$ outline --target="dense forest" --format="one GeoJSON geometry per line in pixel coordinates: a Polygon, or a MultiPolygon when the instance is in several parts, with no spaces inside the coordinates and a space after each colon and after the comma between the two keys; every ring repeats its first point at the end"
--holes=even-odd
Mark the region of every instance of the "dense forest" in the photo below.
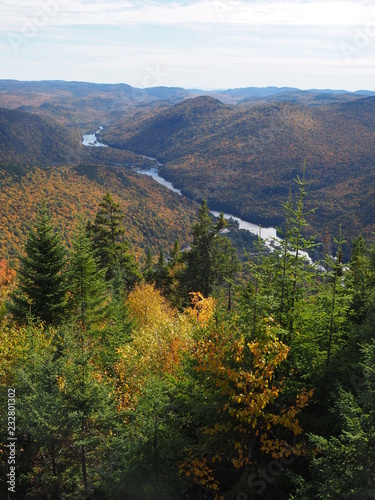
{"type": "Polygon", "coordinates": [[[110,191],[123,210],[128,239],[131,249],[136,255],[138,259],[143,257],[148,246],[156,253],[162,248],[166,253],[177,238],[182,246],[188,243],[190,236],[190,228],[196,217],[196,207],[194,203],[165,189],[148,178],[122,168],[109,167],[92,164],[80,164],[74,167],[32,167],[13,164],[0,164],[0,182],[1,186],[0,199],[0,254],[14,265],[26,241],[28,233],[36,220],[38,204],[43,196],[47,198],[47,203],[54,217],[55,223],[67,245],[71,246],[72,234],[79,212],[85,219],[94,217],[100,201],[106,191],[110,191]]]}
{"type": "MultiPolygon", "coordinates": [[[[225,211],[246,220],[263,225],[281,226],[283,222],[279,207],[288,194],[291,181],[299,172],[303,161],[307,161],[307,176],[311,182],[307,208],[318,208],[309,218],[307,232],[316,235],[321,243],[341,225],[350,242],[361,232],[369,241],[373,238],[375,213],[373,140],[375,128],[374,114],[375,102],[374,92],[317,91],[275,87],[231,89],[213,92],[167,87],[140,89],[124,84],[112,85],[58,81],[24,82],[0,80],[0,163],[7,165],[22,165],[47,169],[92,165],[110,167],[116,171],[121,167],[126,178],[134,167],[144,166],[148,160],[140,155],[156,157],[163,165],[159,168],[161,175],[173,183],[186,197],[199,203],[205,198],[212,209],[225,211]],[[97,131],[100,125],[104,127],[99,139],[110,147],[104,148],[90,148],[81,146],[82,134],[97,131]]],[[[350,258],[350,244],[344,250],[345,261],[350,258]]]]}
{"type": "Polygon", "coordinates": [[[212,208],[225,211],[259,224],[280,225],[282,221],[279,208],[289,191],[290,180],[297,175],[305,159],[308,166],[307,175],[311,182],[308,205],[317,207],[315,214],[310,218],[311,232],[322,241],[328,231],[331,235],[340,224],[352,240],[360,231],[369,238],[374,230],[375,209],[373,191],[375,162],[373,152],[375,97],[360,97],[351,101],[309,106],[287,101],[249,106],[226,105],[208,95],[185,101],[148,118],[142,116],[109,125],[100,136],[106,144],[157,158],[163,165],[160,172],[187,196],[198,201],[206,198],[212,208]]]}
{"type": "Polygon", "coordinates": [[[10,498],[51,499],[75,498],[140,500],[217,499],[372,499],[375,486],[375,371],[375,345],[373,336],[375,289],[375,247],[369,247],[361,234],[352,242],[350,262],[344,265],[343,252],[348,244],[340,227],[325,242],[326,260],[311,264],[302,253],[316,246],[316,238],[306,236],[305,230],[313,214],[306,208],[309,186],[302,173],[282,203],[284,238],[270,253],[259,238],[256,249],[241,266],[235,249],[222,231],[226,224],[222,216],[213,221],[204,200],[191,228],[191,248],[182,252],[177,240],[166,253],[148,250],[141,266],[129,248],[129,237],[118,198],[108,192],[98,202],[94,216],[82,210],[68,248],[51,212],[47,195],[39,204],[33,229],[27,235],[16,270],[11,269],[5,260],[0,261],[0,292],[1,408],[8,408],[9,387],[15,389],[15,410],[2,411],[0,426],[1,496],[6,498],[9,481],[8,417],[16,413],[15,492],[10,498]]]}
{"type": "Polygon", "coordinates": [[[0,108],[0,162],[10,162],[43,166],[49,164],[50,166],[55,165],[67,164],[77,158],[80,152],[79,143],[74,133],[61,126],[47,119],[27,112],[16,110],[9,110],[0,108]]]}

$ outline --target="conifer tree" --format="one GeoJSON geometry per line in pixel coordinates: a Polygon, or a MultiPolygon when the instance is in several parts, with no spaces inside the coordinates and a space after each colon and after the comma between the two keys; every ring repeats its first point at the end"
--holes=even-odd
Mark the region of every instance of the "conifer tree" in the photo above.
{"type": "Polygon", "coordinates": [[[231,244],[226,244],[222,242],[223,238],[218,234],[226,225],[222,212],[217,222],[213,221],[208,208],[207,202],[203,199],[198,215],[199,221],[193,228],[193,240],[190,251],[186,253],[186,258],[187,268],[183,278],[183,285],[187,288],[188,292],[195,291],[199,291],[206,297],[210,295],[214,290],[215,286],[223,282],[224,278],[232,275],[233,261],[234,254],[231,249],[231,244]]]}
{"type": "Polygon", "coordinates": [[[87,236],[82,225],[81,225],[76,233],[70,258],[69,282],[70,302],[73,312],[84,328],[98,322],[105,316],[107,298],[106,294],[105,269],[99,269],[99,264],[98,259],[92,247],[92,243],[87,236]]]}
{"type": "Polygon", "coordinates": [[[118,261],[123,273],[124,285],[125,289],[130,290],[141,277],[138,266],[133,255],[129,251],[128,243],[124,239],[125,230],[123,226],[123,214],[118,204],[114,200],[108,191],[99,206],[94,223],[89,223],[87,227],[88,233],[93,241],[94,248],[98,253],[100,260],[100,269],[106,269],[106,280],[109,281],[113,278],[115,264],[118,259],[118,261]]]}
{"type": "Polygon", "coordinates": [[[294,181],[298,188],[297,198],[294,202],[290,188],[288,200],[282,205],[285,213],[285,231],[279,230],[282,237],[277,243],[273,257],[274,267],[274,279],[275,315],[282,327],[288,330],[291,335],[296,329],[296,321],[298,317],[298,303],[302,298],[307,286],[311,281],[314,273],[306,258],[306,252],[316,247],[315,237],[306,238],[304,234],[308,225],[307,216],[314,213],[314,209],[305,211],[304,202],[307,192],[308,182],[305,177],[305,165],[304,163],[302,180],[298,175],[294,181]]]}
{"type": "Polygon", "coordinates": [[[164,296],[168,297],[170,292],[171,278],[169,274],[169,270],[166,262],[163,250],[160,250],[158,261],[155,267],[154,271],[155,287],[161,291],[164,296]]]}
{"type": "Polygon", "coordinates": [[[361,383],[356,385],[356,395],[340,388],[338,394],[333,395],[335,415],[335,430],[340,429],[340,434],[334,433],[329,437],[318,435],[310,435],[310,443],[316,451],[311,457],[309,478],[295,478],[298,485],[296,499],[307,500],[314,498],[334,499],[369,499],[374,498],[375,484],[375,477],[374,473],[375,463],[375,346],[374,340],[369,344],[362,348],[362,372],[361,383]]]}
{"type": "Polygon", "coordinates": [[[176,240],[174,244],[174,246],[171,252],[171,263],[172,265],[180,261],[181,256],[181,252],[180,247],[178,240],[176,240]]]}
{"type": "Polygon", "coordinates": [[[173,248],[171,252],[171,257],[168,263],[168,271],[170,279],[169,288],[169,295],[168,297],[173,306],[180,308],[184,305],[184,296],[185,292],[184,288],[182,284],[185,274],[186,268],[185,264],[178,240],[176,240],[173,248]]]}
{"type": "Polygon", "coordinates": [[[111,300],[109,307],[109,320],[105,329],[103,330],[102,341],[103,348],[102,357],[103,362],[107,371],[112,374],[114,364],[119,359],[118,349],[125,345],[130,339],[131,331],[134,325],[133,321],[130,317],[129,311],[126,302],[123,287],[123,279],[121,269],[118,262],[116,262],[113,279],[110,286],[111,300]]]}
{"type": "Polygon", "coordinates": [[[368,256],[365,240],[361,234],[354,241],[352,245],[351,257],[349,267],[349,271],[347,279],[347,285],[351,288],[353,295],[350,314],[355,322],[359,323],[363,320],[365,312],[365,305],[368,294],[370,282],[370,260],[368,256]]]}
{"type": "Polygon", "coordinates": [[[51,219],[48,214],[45,201],[43,201],[38,215],[35,229],[31,230],[25,246],[25,255],[20,257],[20,267],[17,273],[18,279],[18,285],[12,296],[11,312],[19,322],[25,322],[30,315],[42,321],[46,324],[58,324],[63,317],[66,307],[66,288],[63,271],[65,264],[65,252],[58,234],[54,230],[51,219]]]}
{"type": "Polygon", "coordinates": [[[146,283],[153,283],[154,281],[153,259],[153,257],[152,252],[150,248],[151,247],[147,247],[146,252],[146,260],[144,268],[142,272],[143,272],[144,279],[146,283]]]}
{"type": "Polygon", "coordinates": [[[303,233],[308,224],[306,217],[314,212],[314,209],[305,211],[304,204],[304,200],[307,193],[306,188],[309,183],[305,177],[305,163],[303,169],[303,175],[302,180],[298,175],[294,182],[297,184],[299,192],[297,200],[296,207],[292,212],[291,225],[291,234],[289,239],[292,251],[294,255],[291,264],[291,286],[290,309],[291,315],[289,325],[290,332],[294,332],[294,323],[296,316],[296,312],[295,308],[296,304],[301,298],[305,289],[306,284],[310,278],[309,274],[306,270],[306,262],[303,256],[303,252],[306,252],[316,246],[315,237],[306,239],[303,233]]]}

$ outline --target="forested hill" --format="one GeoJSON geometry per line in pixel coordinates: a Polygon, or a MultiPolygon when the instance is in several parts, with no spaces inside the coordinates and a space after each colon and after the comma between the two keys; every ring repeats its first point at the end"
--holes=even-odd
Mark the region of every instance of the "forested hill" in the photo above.
{"type": "Polygon", "coordinates": [[[0,256],[7,257],[13,266],[19,256],[27,235],[35,221],[37,214],[37,207],[43,197],[46,198],[55,223],[61,232],[64,241],[68,246],[80,216],[84,220],[92,220],[101,199],[107,191],[111,192],[124,213],[123,221],[126,226],[126,238],[137,259],[144,259],[148,247],[155,255],[162,249],[168,254],[177,238],[182,246],[187,244],[191,237],[191,226],[196,217],[196,208],[195,204],[155,183],[151,178],[124,171],[125,169],[85,164],[74,167],[44,168],[0,164],[0,256]]]}
{"type": "Polygon", "coordinates": [[[129,117],[138,119],[140,115],[146,117],[191,98],[198,96],[211,96],[218,99],[224,103],[248,107],[261,103],[265,104],[276,101],[289,101],[311,106],[317,106],[324,105],[330,102],[344,102],[357,99],[362,95],[375,95],[368,91],[351,92],[328,90],[302,90],[294,88],[265,87],[261,88],[253,87],[208,91],[161,86],[146,88],[136,88],[126,84],[101,84],[85,82],[49,81],[32,81],[0,80],[0,107],[11,109],[20,109],[53,119],[68,126],[78,127],[84,133],[99,124],[104,124],[129,117]]]}
{"type": "Polygon", "coordinates": [[[9,110],[0,108],[0,162],[11,162],[42,166],[47,165],[51,166],[70,163],[74,163],[80,151],[79,137],[61,126],[39,116],[18,110],[9,110]]]}
{"type": "Polygon", "coordinates": [[[197,97],[185,101],[157,115],[145,120],[134,120],[110,126],[100,135],[113,147],[131,150],[142,155],[147,149],[151,155],[163,161],[175,159],[198,151],[200,139],[207,141],[207,135],[214,133],[214,129],[224,123],[234,110],[230,107],[223,104],[218,100],[211,97],[197,97]]]}
{"type": "Polygon", "coordinates": [[[312,181],[309,187],[309,205],[318,209],[311,221],[321,236],[327,230],[334,235],[341,223],[347,236],[353,237],[361,231],[368,235],[374,230],[375,206],[373,194],[375,158],[373,152],[375,132],[375,97],[359,98],[353,101],[312,107],[286,102],[247,107],[225,105],[209,97],[199,97],[179,104],[153,117],[134,124],[125,122],[108,127],[103,135],[103,140],[110,144],[132,150],[137,153],[156,157],[166,164],[162,170],[164,175],[193,199],[207,198],[212,206],[240,215],[246,219],[268,223],[280,223],[280,206],[287,196],[291,179],[302,172],[302,164],[306,159],[308,179],[312,181]]]}
{"type": "Polygon", "coordinates": [[[20,109],[37,114],[41,116],[46,116],[67,126],[73,126],[79,128],[84,133],[99,124],[104,124],[121,116],[132,116],[136,113],[144,113],[148,116],[150,109],[169,106],[194,95],[185,89],[179,88],[158,87],[147,89],[138,89],[126,84],[98,84],[86,82],[49,81],[31,82],[23,82],[12,80],[0,80],[0,107],[11,109],[20,109]]]}

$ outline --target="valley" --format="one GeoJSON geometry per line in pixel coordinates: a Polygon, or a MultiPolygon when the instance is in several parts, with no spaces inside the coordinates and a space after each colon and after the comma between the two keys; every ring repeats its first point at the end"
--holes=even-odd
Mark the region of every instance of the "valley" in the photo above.
{"type": "MultiPolygon", "coordinates": [[[[262,89],[252,88],[210,92],[163,87],[137,89],[124,84],[107,85],[78,82],[24,82],[1,80],[0,85],[0,162],[42,168],[76,167],[87,165],[118,171],[125,177],[131,175],[132,169],[153,169],[152,157],[160,162],[158,173],[187,198],[180,198],[178,204],[197,202],[206,199],[212,210],[223,211],[241,219],[265,226],[283,226],[284,216],[281,205],[287,198],[294,179],[301,176],[304,162],[309,183],[305,206],[316,211],[309,216],[306,234],[317,234],[319,242],[336,236],[340,225],[347,240],[352,241],[360,232],[371,241],[375,227],[375,154],[375,94],[370,92],[321,91],[271,87],[262,89]],[[95,146],[104,144],[109,147],[86,147],[81,143],[84,134],[88,143],[94,143],[93,130],[97,131],[95,146]]],[[[84,167],[85,176],[90,177],[90,168],[84,167]]],[[[147,184],[150,180],[144,179],[137,182],[147,184]]]]}
{"type": "MultiPolygon", "coordinates": [[[[162,87],[147,89],[76,82],[0,82],[0,399],[12,418],[17,410],[17,432],[0,418],[0,461],[6,473],[8,457],[14,458],[17,475],[10,476],[20,498],[85,498],[133,500],[288,499],[344,498],[350,489],[353,498],[370,498],[375,484],[372,445],[375,441],[373,399],[375,263],[375,95],[370,92],[322,91],[272,87],[222,90],[211,92],[162,87]],[[19,453],[8,454],[9,435],[19,453]]],[[[0,478],[1,491],[6,491],[7,479],[0,478]]]]}

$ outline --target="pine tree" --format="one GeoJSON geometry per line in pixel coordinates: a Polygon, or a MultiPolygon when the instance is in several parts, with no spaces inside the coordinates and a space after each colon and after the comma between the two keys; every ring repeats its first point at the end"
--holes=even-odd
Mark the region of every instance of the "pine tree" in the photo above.
{"type": "Polygon", "coordinates": [[[183,284],[187,289],[188,292],[195,291],[200,291],[206,298],[213,292],[216,286],[223,283],[225,277],[232,277],[234,268],[233,263],[234,254],[231,243],[223,243],[223,238],[218,234],[226,225],[222,212],[217,222],[213,221],[208,208],[207,202],[203,199],[198,215],[199,221],[193,228],[193,240],[190,251],[186,253],[186,257],[187,268],[183,278],[183,284]]]}
{"type": "Polygon", "coordinates": [[[128,243],[124,239],[125,230],[123,226],[123,214],[118,204],[113,199],[111,195],[107,192],[99,206],[94,223],[89,223],[87,227],[88,235],[92,238],[94,247],[98,253],[100,260],[100,269],[106,269],[106,280],[109,281],[113,278],[114,270],[117,260],[119,262],[123,275],[125,289],[130,290],[141,277],[138,266],[133,255],[129,251],[128,243]]]}
{"type": "Polygon", "coordinates": [[[58,324],[63,317],[66,309],[66,288],[63,271],[65,266],[65,252],[59,236],[54,230],[51,219],[48,214],[45,201],[43,201],[38,216],[35,230],[31,230],[25,246],[25,255],[20,257],[20,267],[17,274],[18,278],[18,285],[15,291],[11,296],[12,302],[10,309],[16,319],[20,322],[25,323],[30,315],[42,321],[46,324],[58,324]]]}
{"type": "Polygon", "coordinates": [[[164,296],[168,297],[170,293],[171,278],[169,274],[169,269],[165,260],[164,254],[163,250],[160,250],[158,261],[155,267],[154,271],[155,287],[161,291],[164,296]]]}
{"type": "Polygon", "coordinates": [[[106,311],[106,303],[108,299],[106,292],[105,274],[105,270],[100,270],[99,265],[98,258],[93,250],[91,242],[85,233],[83,225],[81,225],[76,233],[70,258],[69,280],[70,302],[74,315],[78,318],[83,327],[87,327],[92,325],[104,318],[106,311]]]}

